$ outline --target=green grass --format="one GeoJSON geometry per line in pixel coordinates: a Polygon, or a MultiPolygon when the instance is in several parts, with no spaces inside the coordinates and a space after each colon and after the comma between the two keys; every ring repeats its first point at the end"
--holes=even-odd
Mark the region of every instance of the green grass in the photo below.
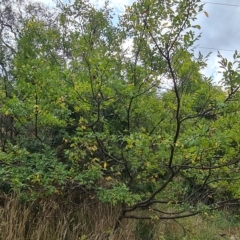
{"type": "Polygon", "coordinates": [[[157,229],[154,239],[165,240],[216,240],[220,239],[225,240],[240,240],[240,220],[238,216],[234,216],[230,213],[226,211],[216,211],[210,215],[203,215],[182,219],[178,221],[170,221],[166,222],[161,226],[157,229]]]}

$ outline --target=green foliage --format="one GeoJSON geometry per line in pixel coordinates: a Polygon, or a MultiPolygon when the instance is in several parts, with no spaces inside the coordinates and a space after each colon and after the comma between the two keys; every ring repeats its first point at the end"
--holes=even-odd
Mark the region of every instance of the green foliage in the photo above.
{"type": "MultiPolygon", "coordinates": [[[[200,27],[193,24],[203,7],[198,0],[164,1],[160,4],[155,0],[138,1],[126,8],[117,26],[112,23],[112,13],[107,5],[100,9],[95,8],[87,2],[75,0],[71,5],[59,5],[57,18],[51,18],[50,12],[44,17],[24,17],[18,38],[14,39],[17,47],[8,70],[11,77],[11,94],[7,96],[5,89],[0,89],[1,109],[2,117],[14,119],[13,133],[2,123],[1,142],[2,150],[0,155],[2,186],[31,199],[53,194],[62,194],[70,186],[77,186],[93,192],[94,198],[113,204],[121,203],[123,207],[118,223],[131,212],[151,207],[158,219],[185,217],[219,207],[233,199],[238,199],[240,194],[238,177],[240,136],[239,131],[239,53],[234,53],[234,63],[229,62],[219,54],[221,67],[223,68],[223,87],[215,87],[211,80],[201,74],[200,70],[206,66],[206,60],[201,54],[196,58],[189,50],[198,38],[193,29],[200,27]],[[155,208],[156,203],[175,205],[179,211],[173,214],[160,211],[162,206],[155,208]],[[125,47],[126,42],[132,42],[132,46],[126,51],[125,47]]],[[[153,213],[149,210],[143,219],[152,219],[153,213]]],[[[1,75],[0,80],[5,81],[1,75]]]]}
{"type": "Polygon", "coordinates": [[[154,230],[152,226],[152,223],[150,222],[148,222],[141,220],[140,219],[136,227],[136,240],[151,239],[155,239],[153,238],[154,234],[154,230]]]}
{"type": "Polygon", "coordinates": [[[2,169],[1,172],[2,181],[1,186],[3,186],[7,184],[11,186],[12,191],[16,192],[25,198],[29,199],[36,199],[34,198],[50,195],[57,194],[61,191],[61,187],[66,183],[68,176],[68,171],[65,165],[58,161],[54,152],[46,146],[46,149],[43,149],[42,153],[31,153],[26,150],[15,145],[14,146],[9,144],[7,152],[1,152],[0,156],[2,169]]]}

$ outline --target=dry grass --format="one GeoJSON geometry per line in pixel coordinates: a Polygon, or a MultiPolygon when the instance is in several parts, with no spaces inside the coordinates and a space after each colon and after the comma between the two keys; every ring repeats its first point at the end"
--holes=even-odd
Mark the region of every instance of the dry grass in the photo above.
{"type": "Polygon", "coordinates": [[[89,198],[79,201],[71,201],[74,199],[66,199],[58,197],[46,199],[32,203],[21,203],[16,197],[0,197],[0,240],[96,240],[189,240],[202,240],[200,239],[210,240],[221,239],[240,240],[240,223],[229,214],[218,213],[214,216],[197,216],[177,221],[170,220],[166,221],[157,221],[159,220],[146,221],[125,219],[117,232],[113,233],[112,230],[120,211],[120,207],[99,203],[89,198]]]}
{"type": "Polygon", "coordinates": [[[79,205],[72,203],[72,204],[61,202],[51,199],[46,199],[36,203],[28,204],[21,204],[15,197],[8,197],[5,202],[4,207],[0,207],[0,240],[19,240],[23,239],[40,240],[77,240],[85,237],[85,239],[106,239],[110,232],[118,213],[117,214],[116,208],[111,207],[111,206],[98,203],[87,203],[87,201],[79,205]]]}
{"type": "Polygon", "coordinates": [[[135,233],[136,221],[125,220],[121,228],[113,234],[112,230],[118,217],[120,210],[118,206],[113,207],[107,204],[103,204],[90,199],[82,200],[78,203],[74,202],[69,199],[66,202],[62,199],[55,199],[51,198],[32,203],[21,203],[16,197],[5,197],[4,203],[0,208],[0,240],[107,240],[124,240],[135,239],[135,233]]]}

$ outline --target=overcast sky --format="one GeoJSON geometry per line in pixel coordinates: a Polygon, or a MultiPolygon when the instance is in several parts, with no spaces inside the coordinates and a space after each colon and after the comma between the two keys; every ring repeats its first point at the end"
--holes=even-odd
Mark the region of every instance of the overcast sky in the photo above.
{"type": "MultiPolygon", "coordinates": [[[[201,51],[205,55],[212,52],[208,62],[208,66],[204,73],[208,76],[212,76],[217,81],[219,81],[221,77],[218,73],[218,67],[217,48],[225,58],[231,59],[234,52],[233,50],[240,50],[240,0],[210,0],[206,1],[202,0],[205,5],[204,9],[208,13],[209,17],[202,13],[198,16],[197,24],[201,25],[202,38],[195,44],[202,48],[197,48],[195,52],[201,51]]],[[[132,4],[135,1],[131,0],[110,0],[110,6],[116,9],[116,12],[120,13],[124,11],[124,6],[132,4]]],[[[104,5],[105,0],[91,0],[89,1],[99,7],[104,5]]],[[[42,2],[47,3],[53,2],[50,0],[37,0],[42,2]]]]}
{"type": "Polygon", "coordinates": [[[213,48],[215,49],[209,49],[199,48],[195,50],[200,51],[204,54],[206,54],[211,51],[212,53],[209,59],[207,71],[206,69],[205,74],[209,76],[213,76],[216,81],[220,81],[221,75],[217,73],[219,69],[218,68],[217,48],[223,56],[231,60],[235,50],[240,50],[240,0],[210,0],[202,2],[206,2],[204,10],[209,13],[209,17],[206,17],[204,13],[200,14],[197,21],[201,27],[202,36],[198,43],[199,47],[213,48]],[[215,3],[217,4],[210,4],[215,3]]]}

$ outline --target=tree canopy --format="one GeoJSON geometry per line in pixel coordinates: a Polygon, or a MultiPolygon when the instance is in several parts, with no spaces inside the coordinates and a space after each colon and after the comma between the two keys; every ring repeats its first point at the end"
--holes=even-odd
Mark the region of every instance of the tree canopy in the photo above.
{"type": "Polygon", "coordinates": [[[97,200],[113,204],[121,203],[122,207],[116,228],[123,218],[161,219],[188,217],[208,210],[219,208],[229,203],[237,202],[240,196],[239,181],[240,152],[239,91],[240,82],[239,65],[239,52],[234,53],[234,62],[229,62],[219,52],[219,63],[223,73],[221,86],[214,85],[213,80],[202,74],[201,70],[207,67],[207,58],[200,53],[197,58],[191,50],[199,37],[194,31],[201,27],[194,24],[198,14],[204,10],[200,0],[161,1],[151,0],[140,0],[127,7],[117,23],[113,19],[113,12],[107,4],[100,10],[84,0],[76,0],[66,4],[59,2],[55,8],[48,8],[41,4],[24,2],[21,9],[16,9],[17,0],[4,1],[0,9],[0,78],[1,124],[0,137],[1,191],[8,193],[14,192],[25,199],[30,200],[51,195],[65,195],[70,188],[78,188],[88,192],[90,201],[97,200]],[[162,210],[168,205],[174,205],[176,212],[168,214],[162,210]],[[136,210],[145,209],[141,215],[135,215],[136,210]]]}

